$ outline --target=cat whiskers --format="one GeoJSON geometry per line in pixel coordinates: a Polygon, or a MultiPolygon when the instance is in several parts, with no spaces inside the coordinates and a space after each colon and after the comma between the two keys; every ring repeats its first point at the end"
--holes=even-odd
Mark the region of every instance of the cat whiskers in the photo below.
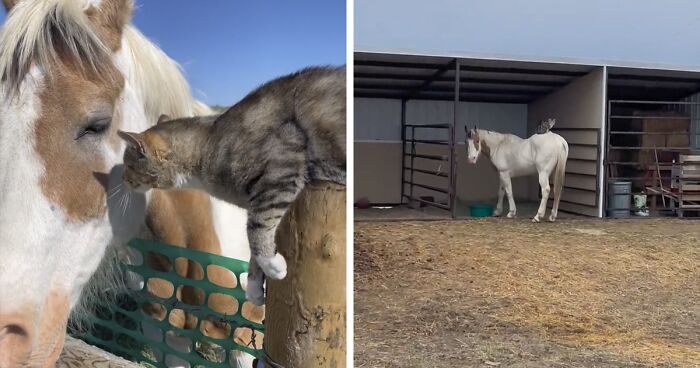
{"type": "Polygon", "coordinates": [[[131,191],[123,184],[125,183],[121,183],[116,186],[112,188],[107,191],[107,200],[109,201],[114,198],[116,200],[116,204],[121,213],[121,217],[125,217],[126,211],[130,204],[130,197],[131,191]],[[115,196],[119,195],[118,200],[115,196]]]}
{"type": "Polygon", "coordinates": [[[121,216],[125,216],[126,212],[130,204],[130,197],[131,191],[122,184],[124,183],[121,183],[110,191],[112,191],[108,198],[111,198],[118,194],[122,194],[119,198],[117,203],[121,213],[121,216]]]}
{"type": "Polygon", "coordinates": [[[120,183],[120,184],[114,187],[107,192],[108,196],[107,198],[108,200],[110,199],[120,192],[123,188],[123,183],[120,183]]]}
{"type": "Polygon", "coordinates": [[[130,198],[131,192],[130,190],[126,190],[121,202],[124,204],[121,206],[122,212],[122,216],[125,216],[127,210],[130,204],[130,198]]]}

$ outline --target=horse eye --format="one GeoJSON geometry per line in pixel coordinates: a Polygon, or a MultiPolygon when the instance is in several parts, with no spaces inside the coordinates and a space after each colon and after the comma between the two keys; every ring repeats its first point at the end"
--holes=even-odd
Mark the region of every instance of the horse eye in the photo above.
{"type": "Polygon", "coordinates": [[[76,140],[81,138],[87,135],[101,135],[108,131],[111,124],[111,118],[104,118],[92,121],[86,126],[81,129],[76,137],[76,140]]]}

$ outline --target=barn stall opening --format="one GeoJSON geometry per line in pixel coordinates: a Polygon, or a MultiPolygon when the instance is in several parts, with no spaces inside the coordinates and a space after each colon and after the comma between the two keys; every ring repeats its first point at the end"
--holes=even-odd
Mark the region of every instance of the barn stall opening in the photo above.
{"type": "MultiPolygon", "coordinates": [[[[472,126],[516,135],[525,138],[535,133],[539,121],[550,117],[557,118],[557,123],[553,130],[569,142],[570,152],[560,210],[581,215],[599,217],[603,215],[602,170],[605,111],[605,68],[600,66],[560,63],[355,52],[355,200],[366,198],[372,205],[389,206],[412,204],[440,208],[444,216],[459,217],[467,214],[466,204],[480,202],[494,203],[498,192],[498,176],[487,159],[482,158],[476,165],[468,165],[466,158],[464,126],[472,126]]],[[[512,180],[516,203],[538,202],[540,193],[535,176],[512,180]]]]}
{"type": "Polygon", "coordinates": [[[607,215],[624,216],[632,214],[695,216],[700,208],[700,157],[697,150],[700,144],[699,130],[700,120],[700,73],[691,71],[636,68],[624,67],[607,67],[607,110],[606,133],[608,142],[606,156],[606,182],[613,187],[621,183],[628,185],[622,197],[610,193],[606,198],[607,215]],[[619,209],[620,203],[627,208],[619,209]]]}

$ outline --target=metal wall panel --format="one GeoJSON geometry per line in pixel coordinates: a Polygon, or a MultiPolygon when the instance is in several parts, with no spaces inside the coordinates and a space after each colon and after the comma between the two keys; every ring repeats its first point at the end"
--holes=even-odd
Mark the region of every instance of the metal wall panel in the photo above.
{"type": "MultiPolygon", "coordinates": [[[[600,186],[600,166],[602,158],[601,130],[604,125],[605,97],[605,73],[603,68],[599,68],[583,77],[579,78],[557,91],[530,104],[528,110],[528,122],[529,132],[533,134],[540,121],[549,118],[556,118],[557,122],[553,130],[564,137],[569,145],[569,156],[566,169],[567,175],[565,179],[561,208],[563,210],[590,216],[600,216],[602,212],[600,204],[602,193],[600,186]]],[[[531,185],[532,190],[530,194],[532,199],[540,198],[539,185],[531,185]]]]}

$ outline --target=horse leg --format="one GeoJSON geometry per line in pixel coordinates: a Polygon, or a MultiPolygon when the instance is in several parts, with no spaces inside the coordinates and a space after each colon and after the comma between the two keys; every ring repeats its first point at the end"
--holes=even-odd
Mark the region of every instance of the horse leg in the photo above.
{"type": "Polygon", "coordinates": [[[516,215],[516,206],[513,197],[511,178],[507,172],[501,172],[500,175],[502,185],[509,202],[509,211],[506,217],[509,218],[514,218],[516,215]]]}
{"type": "Polygon", "coordinates": [[[543,218],[545,214],[549,195],[550,191],[549,179],[549,175],[546,170],[538,172],[539,179],[539,183],[541,188],[541,196],[542,196],[540,205],[537,213],[532,221],[535,222],[539,222],[541,218],[543,218]]]}
{"type": "Polygon", "coordinates": [[[495,209],[493,213],[493,216],[498,217],[502,215],[503,207],[503,200],[505,193],[504,185],[503,185],[502,181],[500,181],[499,186],[499,191],[497,204],[495,209]]]}

